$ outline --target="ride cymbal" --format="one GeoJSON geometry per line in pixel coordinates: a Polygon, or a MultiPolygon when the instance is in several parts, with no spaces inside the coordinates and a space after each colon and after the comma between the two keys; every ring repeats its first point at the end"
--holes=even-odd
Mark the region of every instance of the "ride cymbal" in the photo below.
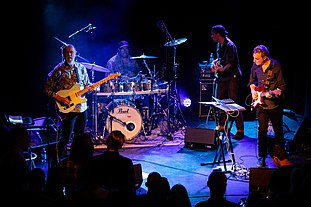
{"type": "Polygon", "coordinates": [[[88,69],[90,70],[94,70],[100,72],[110,72],[109,69],[106,68],[95,64],[87,63],[83,62],[82,64],[88,69]]]}
{"type": "Polygon", "coordinates": [[[183,43],[188,40],[186,39],[188,38],[179,38],[181,39],[176,39],[175,41],[175,39],[171,41],[164,44],[165,47],[175,46],[183,43]]]}
{"type": "Polygon", "coordinates": [[[159,58],[155,56],[148,56],[143,54],[143,55],[138,56],[134,57],[131,57],[131,59],[144,59],[155,58],[159,58]]]}

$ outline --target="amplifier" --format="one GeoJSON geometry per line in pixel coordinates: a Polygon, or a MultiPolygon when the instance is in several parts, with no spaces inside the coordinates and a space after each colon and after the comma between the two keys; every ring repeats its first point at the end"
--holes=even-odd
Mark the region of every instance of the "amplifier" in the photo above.
{"type": "MultiPolygon", "coordinates": [[[[214,101],[212,100],[213,92],[213,88],[214,86],[213,81],[209,81],[207,82],[200,82],[200,93],[199,102],[203,102],[214,101]]],[[[199,117],[205,117],[209,114],[208,113],[210,106],[209,106],[205,104],[199,104],[199,117]]]]}
{"type": "Polygon", "coordinates": [[[209,71],[210,72],[201,72],[200,75],[200,81],[213,81],[214,77],[215,79],[214,73],[209,71]]]}

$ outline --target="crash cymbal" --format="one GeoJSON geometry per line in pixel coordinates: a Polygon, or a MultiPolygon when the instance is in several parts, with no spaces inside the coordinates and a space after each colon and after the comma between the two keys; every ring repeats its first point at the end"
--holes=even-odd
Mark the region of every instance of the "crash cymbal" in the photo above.
{"type": "Polygon", "coordinates": [[[144,59],[155,58],[159,58],[155,56],[148,56],[143,54],[143,55],[135,57],[131,57],[131,59],[144,59]]]}
{"type": "Polygon", "coordinates": [[[165,47],[175,46],[183,43],[188,40],[186,39],[188,38],[179,38],[181,39],[176,39],[175,41],[175,39],[171,41],[164,44],[165,47]]]}
{"type": "Polygon", "coordinates": [[[95,64],[87,63],[83,62],[82,64],[88,69],[90,70],[94,70],[100,72],[110,72],[109,69],[103,67],[95,64]]]}

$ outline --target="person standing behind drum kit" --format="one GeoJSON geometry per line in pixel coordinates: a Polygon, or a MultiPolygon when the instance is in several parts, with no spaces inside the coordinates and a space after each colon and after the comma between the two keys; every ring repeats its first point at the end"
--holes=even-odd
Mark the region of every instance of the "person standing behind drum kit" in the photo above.
{"type": "MultiPolygon", "coordinates": [[[[121,73],[121,77],[124,79],[136,77],[140,71],[140,68],[136,60],[131,58],[130,51],[130,46],[128,42],[123,40],[124,41],[120,41],[118,45],[119,45],[117,53],[109,59],[106,65],[106,68],[110,70],[110,73],[114,73],[119,72],[121,73]]],[[[125,81],[129,81],[127,80],[122,80],[125,81]]]]}

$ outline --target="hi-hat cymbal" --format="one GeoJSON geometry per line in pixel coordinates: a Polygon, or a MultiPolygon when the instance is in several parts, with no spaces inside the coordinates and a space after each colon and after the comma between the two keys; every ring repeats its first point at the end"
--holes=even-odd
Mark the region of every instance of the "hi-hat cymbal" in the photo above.
{"type": "Polygon", "coordinates": [[[188,38],[179,38],[181,39],[176,39],[175,41],[175,39],[171,41],[164,44],[165,47],[175,46],[183,43],[188,40],[186,39],[188,38]]]}
{"type": "Polygon", "coordinates": [[[143,54],[143,55],[138,56],[134,57],[131,57],[131,59],[144,59],[155,58],[159,58],[155,56],[148,56],[143,54]]]}
{"type": "Polygon", "coordinates": [[[82,64],[88,69],[93,70],[100,72],[110,72],[109,69],[106,68],[95,64],[87,63],[83,62],[82,64]]]}

